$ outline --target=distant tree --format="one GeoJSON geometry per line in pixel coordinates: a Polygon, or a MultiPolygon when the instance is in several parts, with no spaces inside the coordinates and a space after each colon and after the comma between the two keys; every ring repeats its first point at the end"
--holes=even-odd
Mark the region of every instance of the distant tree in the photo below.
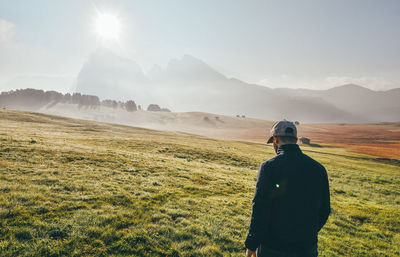
{"type": "Polygon", "coordinates": [[[64,95],[63,98],[63,102],[70,103],[72,101],[72,97],[70,93],[68,93],[64,95]]]}
{"type": "Polygon", "coordinates": [[[72,97],[72,103],[75,104],[80,104],[81,100],[81,94],[79,93],[73,93],[71,99],[72,97]]]}
{"type": "Polygon", "coordinates": [[[240,115],[236,115],[236,117],[240,118],[240,115]]]}
{"type": "Polygon", "coordinates": [[[103,100],[101,101],[101,105],[107,107],[112,107],[112,100],[108,99],[103,100]]]}
{"type": "Polygon", "coordinates": [[[161,111],[161,109],[159,105],[155,104],[150,104],[147,109],[147,111],[161,111]]]}
{"type": "Polygon", "coordinates": [[[130,112],[137,111],[137,107],[135,102],[131,100],[130,100],[126,102],[125,105],[125,109],[130,112]]]}
{"type": "Polygon", "coordinates": [[[37,108],[41,107],[46,106],[46,108],[50,108],[59,102],[71,103],[76,104],[89,106],[93,108],[100,105],[100,101],[97,96],[87,95],[82,95],[79,93],[70,94],[68,93],[64,95],[61,93],[54,91],[46,91],[34,89],[21,89],[19,90],[6,92],[2,92],[0,96],[0,106],[9,107],[20,107],[22,106],[32,108],[37,108]]]}
{"type": "Polygon", "coordinates": [[[224,121],[218,116],[213,117],[215,118],[215,120],[221,123],[224,123],[224,121]]]}
{"type": "Polygon", "coordinates": [[[142,110],[142,106],[140,105],[138,105],[138,110],[142,110]]]}
{"type": "Polygon", "coordinates": [[[91,107],[92,108],[97,108],[100,104],[100,100],[98,96],[88,95],[87,96],[87,105],[91,107]]]}
{"type": "Polygon", "coordinates": [[[114,109],[118,108],[118,102],[114,100],[112,102],[112,108],[114,108],[114,109]]]}
{"type": "Polygon", "coordinates": [[[44,97],[49,101],[55,102],[59,102],[63,100],[63,94],[59,93],[55,91],[48,91],[44,92],[44,97]]]}
{"type": "Polygon", "coordinates": [[[47,93],[43,90],[31,89],[21,89],[13,91],[5,92],[1,93],[0,101],[0,105],[3,107],[13,108],[17,107],[21,107],[38,108],[46,105],[56,100],[60,93],[55,94],[51,92],[47,93]]]}
{"type": "Polygon", "coordinates": [[[243,118],[245,118],[245,115],[240,116],[243,118]]]}
{"type": "Polygon", "coordinates": [[[167,108],[162,108],[161,111],[164,112],[170,112],[172,111],[167,108]]]}
{"type": "Polygon", "coordinates": [[[106,107],[113,108],[114,108],[114,109],[118,107],[118,105],[117,101],[113,100],[108,99],[104,100],[101,103],[101,105],[106,107]]]}
{"type": "Polygon", "coordinates": [[[210,121],[209,117],[205,116],[204,118],[203,116],[203,120],[208,122],[209,121],[210,121]]]}
{"type": "Polygon", "coordinates": [[[295,125],[299,125],[301,124],[297,121],[295,121],[295,125]]]}

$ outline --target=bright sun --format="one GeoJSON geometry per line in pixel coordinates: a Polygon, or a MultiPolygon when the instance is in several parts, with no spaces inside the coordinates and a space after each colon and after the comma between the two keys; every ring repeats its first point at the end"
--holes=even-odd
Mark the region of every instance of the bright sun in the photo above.
{"type": "Polygon", "coordinates": [[[96,20],[96,31],[102,38],[107,39],[117,40],[119,38],[120,30],[120,23],[119,18],[113,15],[103,13],[99,13],[96,20]]]}

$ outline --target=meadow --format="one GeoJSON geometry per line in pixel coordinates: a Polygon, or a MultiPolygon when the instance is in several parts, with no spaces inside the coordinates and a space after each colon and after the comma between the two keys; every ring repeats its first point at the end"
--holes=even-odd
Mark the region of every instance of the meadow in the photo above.
{"type": "MultiPolygon", "coordinates": [[[[221,140],[182,133],[167,132],[32,113],[0,109],[0,256],[244,256],[244,239],[247,233],[251,211],[251,205],[258,168],[261,163],[275,155],[272,147],[265,144],[230,140],[221,140]]],[[[400,170],[398,162],[386,162],[374,156],[347,152],[343,149],[322,145],[322,147],[301,146],[303,152],[322,163],[327,169],[330,183],[332,214],[319,235],[319,256],[400,256],[400,170]]]]}

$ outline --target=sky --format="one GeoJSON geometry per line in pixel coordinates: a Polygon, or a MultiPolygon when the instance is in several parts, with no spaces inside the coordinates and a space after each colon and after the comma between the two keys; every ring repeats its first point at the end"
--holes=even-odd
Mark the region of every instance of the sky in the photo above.
{"type": "Polygon", "coordinates": [[[377,90],[384,90],[400,87],[400,1],[394,0],[338,0],[270,1],[218,0],[187,1],[182,0],[156,1],[152,0],[132,1],[124,0],[106,1],[84,0],[0,0],[0,91],[30,87],[66,92],[73,90],[74,82],[88,56],[99,48],[109,48],[120,56],[134,60],[147,72],[154,65],[166,66],[171,58],[181,58],[185,53],[199,58],[224,75],[248,82],[275,88],[281,87],[323,89],[353,83],[377,90]],[[99,12],[118,18],[120,29],[117,38],[106,39],[100,35],[96,29],[99,12]]]}

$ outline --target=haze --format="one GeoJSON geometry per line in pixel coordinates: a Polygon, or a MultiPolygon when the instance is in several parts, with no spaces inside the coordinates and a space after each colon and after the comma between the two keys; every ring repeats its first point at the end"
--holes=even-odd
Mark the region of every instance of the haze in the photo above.
{"type": "Polygon", "coordinates": [[[171,58],[180,58],[186,54],[199,58],[224,75],[248,82],[275,88],[282,87],[324,89],[351,83],[377,90],[385,90],[399,86],[400,55],[399,51],[400,3],[396,1],[241,1],[46,1],[9,1],[1,0],[0,5],[0,91],[30,87],[69,92],[75,91],[77,75],[91,54],[99,48],[108,48],[121,57],[133,60],[147,73],[156,64],[165,67],[171,58]],[[114,15],[121,21],[121,29],[119,39],[113,42],[104,40],[96,34],[95,20],[98,11],[114,15]]]}

